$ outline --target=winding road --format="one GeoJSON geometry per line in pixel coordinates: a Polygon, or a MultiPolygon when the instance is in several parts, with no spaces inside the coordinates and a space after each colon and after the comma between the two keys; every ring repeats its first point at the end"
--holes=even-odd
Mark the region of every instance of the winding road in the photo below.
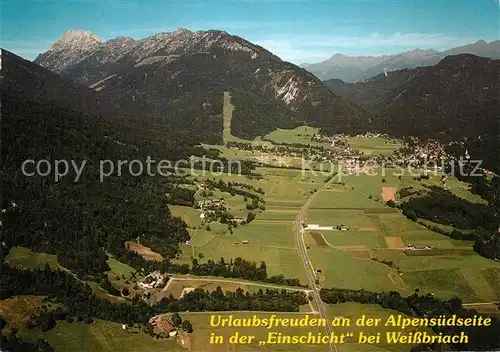
{"type": "MultiPolygon", "coordinates": [[[[296,227],[297,243],[300,256],[308,278],[309,284],[312,290],[312,296],[319,314],[326,322],[325,331],[328,336],[332,333],[332,328],[330,322],[326,313],[324,304],[320,296],[320,288],[315,284],[316,276],[315,271],[309,258],[307,253],[307,249],[304,242],[302,224],[308,208],[316,196],[321,190],[318,190],[309,197],[303,205],[297,218],[296,227]]],[[[338,352],[336,344],[330,343],[329,348],[331,352],[338,352]]],[[[329,183],[326,182],[322,189],[329,183]]]]}

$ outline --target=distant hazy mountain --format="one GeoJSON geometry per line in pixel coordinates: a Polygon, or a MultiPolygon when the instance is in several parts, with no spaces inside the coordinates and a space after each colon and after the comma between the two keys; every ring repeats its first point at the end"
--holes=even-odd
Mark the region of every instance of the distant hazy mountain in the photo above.
{"type": "Polygon", "coordinates": [[[334,79],[335,78],[348,82],[355,81],[372,77],[382,73],[400,69],[421,67],[435,65],[446,56],[467,53],[494,59],[500,59],[500,41],[493,41],[489,43],[479,39],[476,43],[454,48],[441,52],[432,49],[428,50],[417,49],[393,55],[379,56],[348,56],[340,54],[336,54],[329,59],[320,63],[310,64],[303,64],[302,66],[322,80],[334,79]]]}
{"type": "Polygon", "coordinates": [[[170,33],[160,33],[141,40],[122,37],[102,42],[91,32],[74,30],[66,32],[47,52],[38,56],[34,62],[59,74],[73,79],[94,89],[116,103],[118,109],[128,111],[135,115],[166,120],[175,128],[191,128],[193,132],[201,135],[222,136],[222,97],[224,91],[230,91],[234,99],[235,108],[232,124],[233,134],[243,137],[252,137],[266,133],[278,127],[288,128],[307,123],[318,126],[328,125],[346,129],[363,114],[356,106],[336,96],[316,77],[304,69],[282,60],[268,51],[239,37],[217,30],[191,32],[185,29],[179,29],[170,33]]]}

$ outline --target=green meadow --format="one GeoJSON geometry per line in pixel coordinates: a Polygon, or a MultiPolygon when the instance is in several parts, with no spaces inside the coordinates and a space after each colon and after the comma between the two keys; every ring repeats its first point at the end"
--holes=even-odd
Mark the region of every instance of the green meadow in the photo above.
{"type": "Polygon", "coordinates": [[[389,155],[393,153],[398,148],[402,147],[402,144],[393,141],[382,137],[369,137],[360,136],[356,137],[352,137],[348,138],[348,143],[350,147],[366,155],[389,155]]]}
{"type": "Polygon", "coordinates": [[[44,253],[34,252],[30,249],[23,247],[12,247],[8,255],[5,260],[9,265],[26,269],[34,270],[35,269],[44,269],[48,265],[52,269],[64,269],[59,263],[56,255],[44,253]]]}

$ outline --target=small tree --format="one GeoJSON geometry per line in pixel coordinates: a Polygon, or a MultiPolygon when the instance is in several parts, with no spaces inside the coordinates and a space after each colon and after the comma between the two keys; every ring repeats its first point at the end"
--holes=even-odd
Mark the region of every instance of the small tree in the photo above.
{"type": "Polygon", "coordinates": [[[191,322],[188,320],[184,320],[182,323],[182,329],[187,332],[190,333],[194,332],[193,331],[193,328],[191,322]]]}
{"type": "Polygon", "coordinates": [[[386,204],[388,206],[392,208],[395,208],[396,206],[395,202],[391,199],[387,201],[386,204]]]}
{"type": "Polygon", "coordinates": [[[409,219],[413,221],[417,221],[418,218],[416,214],[413,210],[408,210],[405,214],[409,219]]]}
{"type": "Polygon", "coordinates": [[[254,220],[256,216],[255,213],[251,212],[249,212],[246,219],[246,222],[249,223],[254,220]]]}

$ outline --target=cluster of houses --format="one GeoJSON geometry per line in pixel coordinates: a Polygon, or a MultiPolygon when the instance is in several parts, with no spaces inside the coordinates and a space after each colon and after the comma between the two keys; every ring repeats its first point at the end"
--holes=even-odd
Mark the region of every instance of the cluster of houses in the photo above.
{"type": "Polygon", "coordinates": [[[442,171],[444,163],[450,161],[451,157],[446,153],[444,144],[438,141],[432,140],[424,141],[412,140],[403,147],[395,151],[391,159],[396,165],[401,166],[412,165],[413,168],[422,168],[428,171],[442,171]]]}
{"type": "MultiPolygon", "coordinates": [[[[200,200],[198,203],[198,206],[201,212],[199,217],[206,222],[217,220],[217,217],[222,213],[226,212],[227,210],[225,199],[221,197],[217,198],[200,200]]],[[[237,226],[242,224],[246,222],[246,218],[234,216],[230,219],[231,223],[237,226]]]]}
{"type": "Polygon", "coordinates": [[[201,211],[200,218],[208,220],[216,218],[217,211],[222,212],[226,211],[226,204],[224,198],[220,197],[220,198],[209,199],[198,201],[198,205],[201,211]]]}

